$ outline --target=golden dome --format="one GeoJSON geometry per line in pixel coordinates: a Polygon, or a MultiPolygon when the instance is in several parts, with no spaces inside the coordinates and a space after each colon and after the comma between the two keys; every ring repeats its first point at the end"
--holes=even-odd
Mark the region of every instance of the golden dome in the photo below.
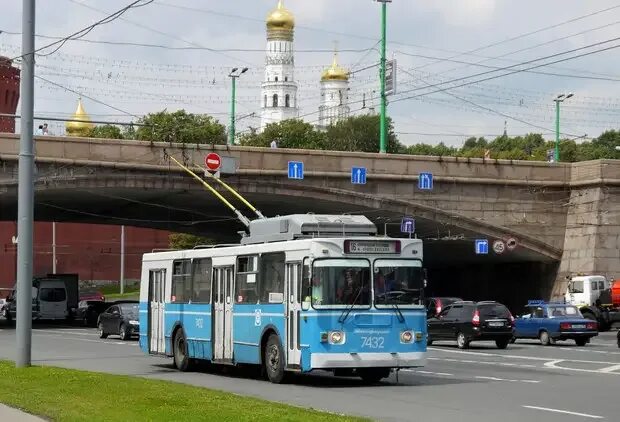
{"type": "Polygon", "coordinates": [[[322,73],[321,81],[348,81],[349,77],[349,72],[343,67],[339,66],[337,58],[337,52],[335,52],[333,60],[332,65],[322,73]]]}
{"type": "Polygon", "coordinates": [[[80,98],[78,101],[78,105],[76,111],[71,118],[73,120],[81,120],[80,122],[76,121],[70,121],[66,123],[66,131],[68,135],[73,136],[85,136],[94,126],[89,116],[84,109],[80,98]]]}
{"type": "Polygon", "coordinates": [[[282,0],[279,0],[276,8],[268,15],[266,23],[269,38],[292,38],[292,36],[295,24],[295,19],[293,14],[283,6],[282,0]]]}

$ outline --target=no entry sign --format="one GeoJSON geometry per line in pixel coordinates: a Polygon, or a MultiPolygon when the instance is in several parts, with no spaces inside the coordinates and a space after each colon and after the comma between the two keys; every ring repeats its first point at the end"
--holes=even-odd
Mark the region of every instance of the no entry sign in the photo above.
{"type": "Polygon", "coordinates": [[[214,171],[220,170],[219,169],[221,165],[221,157],[216,153],[209,153],[205,158],[205,165],[208,170],[211,171],[216,172],[214,171]]]}

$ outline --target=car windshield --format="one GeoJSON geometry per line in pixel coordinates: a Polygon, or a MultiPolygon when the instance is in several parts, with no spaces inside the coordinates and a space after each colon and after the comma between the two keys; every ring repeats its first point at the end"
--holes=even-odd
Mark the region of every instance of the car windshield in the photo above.
{"type": "Polygon", "coordinates": [[[119,305],[121,309],[122,314],[127,316],[130,317],[137,318],[139,312],[138,305],[139,304],[135,304],[132,303],[128,304],[123,304],[119,305]]]}
{"type": "Polygon", "coordinates": [[[584,291],[584,284],[583,280],[572,280],[569,284],[569,292],[572,293],[583,293],[584,291]]]}
{"type": "Polygon", "coordinates": [[[370,266],[369,261],[362,259],[320,259],[313,262],[312,281],[311,280],[312,294],[312,305],[318,308],[323,307],[344,307],[348,305],[355,305],[370,306],[370,266]]]}
{"type": "Polygon", "coordinates": [[[577,317],[581,318],[582,316],[578,309],[573,306],[549,306],[547,310],[548,316],[551,318],[573,318],[577,317]]]}
{"type": "Polygon", "coordinates": [[[501,304],[485,304],[478,306],[479,313],[481,318],[485,319],[496,318],[509,318],[511,314],[505,306],[501,304]]]}
{"type": "Polygon", "coordinates": [[[375,303],[377,306],[382,305],[405,305],[420,304],[422,299],[424,274],[419,260],[389,259],[377,259],[374,264],[374,285],[375,303]]]}

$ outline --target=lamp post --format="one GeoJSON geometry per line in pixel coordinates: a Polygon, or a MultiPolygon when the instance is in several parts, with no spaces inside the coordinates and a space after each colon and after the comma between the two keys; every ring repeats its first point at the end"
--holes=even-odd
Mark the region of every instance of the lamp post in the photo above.
{"type": "Polygon", "coordinates": [[[559,154],[560,132],[560,103],[570,98],[575,94],[569,93],[568,95],[564,94],[560,94],[553,100],[556,104],[556,136],[555,145],[554,160],[556,163],[559,162],[559,154]]]}
{"type": "Polygon", "coordinates": [[[380,114],[380,146],[379,153],[386,153],[387,132],[386,103],[386,43],[387,21],[387,4],[393,0],[376,0],[377,2],[382,3],[381,8],[381,48],[380,71],[380,95],[381,99],[380,114]]]}
{"type": "Polygon", "coordinates": [[[240,77],[244,73],[249,69],[245,67],[238,73],[239,68],[233,68],[229,75],[227,75],[231,78],[232,84],[232,92],[231,109],[231,113],[229,133],[229,145],[234,145],[235,133],[235,117],[236,95],[236,79],[240,77]]]}

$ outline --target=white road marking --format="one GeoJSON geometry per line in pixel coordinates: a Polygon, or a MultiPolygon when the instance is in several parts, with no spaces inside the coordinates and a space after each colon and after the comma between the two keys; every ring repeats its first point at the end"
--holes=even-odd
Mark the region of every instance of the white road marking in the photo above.
{"type": "Polygon", "coordinates": [[[479,379],[481,379],[495,381],[513,382],[534,383],[539,383],[542,381],[538,380],[517,379],[506,379],[494,377],[484,376],[477,376],[474,378],[479,379]]]}
{"type": "MultiPolygon", "coordinates": [[[[544,362],[553,361],[558,358],[551,358],[530,356],[512,355],[507,355],[495,353],[476,352],[472,351],[455,350],[438,348],[432,347],[427,348],[429,349],[449,353],[480,356],[494,357],[498,357],[502,358],[539,361],[544,362]]],[[[617,362],[600,361],[565,359],[561,359],[567,361],[579,363],[598,364],[602,364],[615,365],[619,363],[617,362]]]]}
{"type": "Polygon", "coordinates": [[[615,371],[620,370],[620,364],[616,365],[615,365],[604,368],[599,370],[600,372],[605,373],[610,373],[615,371]]]}
{"type": "MultiPolygon", "coordinates": [[[[78,341],[85,342],[89,342],[101,344],[114,345],[139,345],[134,342],[112,341],[89,339],[66,336],[62,339],[65,340],[78,341]]],[[[37,334],[40,336],[47,337],[51,337],[58,338],[58,336],[51,334],[37,334]]]]}
{"type": "Polygon", "coordinates": [[[433,360],[443,362],[469,363],[484,365],[488,365],[505,366],[523,368],[539,368],[535,365],[523,364],[517,364],[500,362],[488,361],[477,361],[454,359],[447,359],[432,357],[428,357],[427,360],[433,360]]]}
{"type": "Polygon", "coordinates": [[[417,373],[430,375],[447,376],[454,376],[454,374],[439,372],[435,372],[420,370],[412,370],[412,372],[416,372],[417,373]]]}
{"type": "MultiPolygon", "coordinates": [[[[572,360],[561,359],[544,363],[544,366],[551,369],[556,369],[570,371],[591,373],[620,375],[620,373],[614,372],[616,369],[620,369],[620,365],[614,365],[609,367],[598,369],[569,368],[568,367],[558,366],[556,365],[562,362],[581,362],[572,360]]],[[[600,361],[595,363],[601,363],[600,361]]]]}
{"type": "Polygon", "coordinates": [[[524,405],[521,407],[537,410],[552,412],[556,413],[560,413],[589,418],[596,419],[604,419],[604,417],[595,415],[575,412],[564,410],[549,408],[534,406],[524,405]]]}

